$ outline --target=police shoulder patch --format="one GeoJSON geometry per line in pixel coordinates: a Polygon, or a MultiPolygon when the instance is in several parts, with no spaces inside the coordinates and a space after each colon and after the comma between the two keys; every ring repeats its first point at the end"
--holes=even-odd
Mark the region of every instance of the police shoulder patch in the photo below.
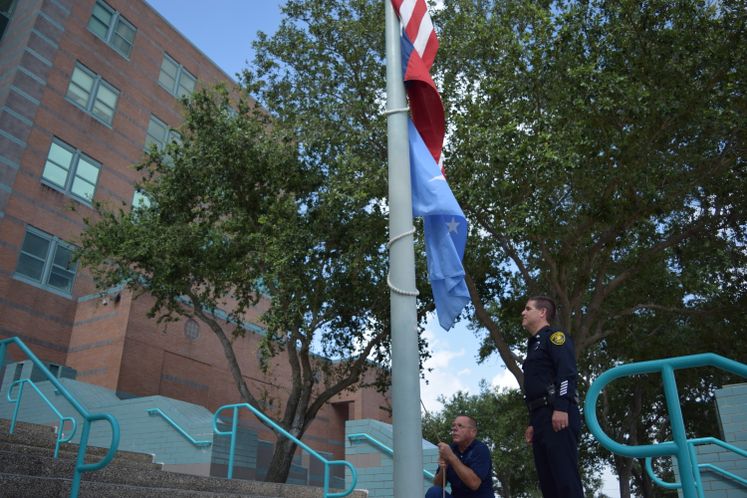
{"type": "Polygon", "coordinates": [[[554,344],[558,346],[562,345],[566,342],[566,338],[564,333],[560,331],[555,331],[550,337],[550,341],[554,344]]]}

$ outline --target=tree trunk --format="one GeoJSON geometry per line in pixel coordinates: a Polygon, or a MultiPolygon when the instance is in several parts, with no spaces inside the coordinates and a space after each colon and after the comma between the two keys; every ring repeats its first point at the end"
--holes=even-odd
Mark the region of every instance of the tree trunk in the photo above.
{"type": "Polygon", "coordinates": [[[265,480],[268,482],[283,483],[287,481],[296,448],[296,444],[284,436],[278,435],[278,439],[275,445],[273,453],[265,480]]]}
{"type": "Polygon", "coordinates": [[[615,469],[619,479],[619,484],[620,498],[631,498],[631,490],[630,485],[632,474],[632,466],[633,460],[629,458],[616,455],[614,455],[615,469]]]}
{"type": "Polygon", "coordinates": [[[645,468],[645,458],[640,458],[638,461],[638,465],[633,470],[633,476],[635,480],[642,497],[643,498],[655,498],[657,494],[652,482],[645,468]]]}

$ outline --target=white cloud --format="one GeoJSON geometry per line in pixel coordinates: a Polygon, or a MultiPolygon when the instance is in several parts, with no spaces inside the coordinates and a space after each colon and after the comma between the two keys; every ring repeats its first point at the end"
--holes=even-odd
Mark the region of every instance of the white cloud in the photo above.
{"type": "Polygon", "coordinates": [[[466,323],[459,322],[448,332],[441,329],[434,315],[428,319],[423,336],[427,340],[431,357],[425,364],[424,376],[428,383],[422,380],[420,384],[421,398],[428,412],[433,414],[442,410],[444,406],[436,400],[441,396],[448,399],[458,391],[474,394],[480,393],[480,381],[485,378],[491,386],[517,387],[518,385],[506,368],[498,355],[493,355],[480,364],[477,357],[481,341],[467,327],[466,323]]]}
{"type": "Polygon", "coordinates": [[[429,325],[423,333],[428,342],[431,356],[424,364],[425,372],[425,380],[420,381],[421,398],[426,410],[432,414],[441,411],[443,406],[437,399],[441,396],[448,398],[459,390],[468,391],[470,386],[464,380],[470,372],[469,368],[461,368],[461,362],[467,354],[464,347],[452,344],[451,336],[440,330],[434,331],[429,325]]]}
{"type": "Polygon", "coordinates": [[[518,389],[519,385],[514,375],[505,367],[501,367],[499,372],[492,378],[490,384],[492,387],[507,388],[513,388],[518,389]]]}

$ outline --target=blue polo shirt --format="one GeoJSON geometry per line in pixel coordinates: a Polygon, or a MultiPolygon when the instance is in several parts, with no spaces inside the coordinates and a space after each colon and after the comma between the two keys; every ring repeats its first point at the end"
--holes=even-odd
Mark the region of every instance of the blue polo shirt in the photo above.
{"type": "Polygon", "coordinates": [[[462,453],[456,444],[450,444],[452,450],[462,463],[471,469],[481,480],[481,485],[477,490],[473,491],[466,486],[460,479],[454,469],[450,466],[447,467],[446,479],[451,485],[451,493],[454,498],[494,498],[492,478],[492,462],[490,450],[482,441],[474,440],[462,453]]]}

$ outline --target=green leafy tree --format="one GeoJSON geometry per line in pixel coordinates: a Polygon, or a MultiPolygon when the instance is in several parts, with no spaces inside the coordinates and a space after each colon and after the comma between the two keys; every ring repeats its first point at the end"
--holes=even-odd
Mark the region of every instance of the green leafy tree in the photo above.
{"type": "MultiPolygon", "coordinates": [[[[559,326],[574,337],[584,391],[593,376],[619,362],[719,349],[722,341],[736,346],[725,354],[736,359],[747,354],[736,326],[726,326],[717,336],[707,335],[727,316],[739,323],[745,318],[745,153],[747,30],[744,2],[521,1],[454,0],[437,13],[442,48],[436,62],[450,125],[445,164],[452,187],[474,228],[470,235],[466,265],[474,309],[471,315],[475,329],[486,332],[483,356],[497,351],[509,369],[522,384],[521,359],[525,333],[518,328],[518,313],[528,296],[546,292],[560,303],[559,326]],[[661,340],[653,340],[646,331],[657,333],[661,340]]],[[[619,437],[649,442],[653,434],[642,430],[635,434],[635,412],[612,395],[618,421],[631,418],[619,437]]],[[[703,405],[713,386],[701,388],[696,381],[682,387],[703,405]]],[[[662,415],[644,404],[640,414],[645,421],[662,415]]],[[[712,427],[697,416],[701,428],[712,427]]]]}
{"type": "MultiPolygon", "coordinates": [[[[482,355],[498,352],[509,370],[522,382],[521,362],[525,333],[518,325],[518,315],[528,294],[551,293],[562,305],[558,325],[574,336],[584,390],[593,376],[618,362],[668,355],[671,349],[641,346],[641,355],[626,354],[625,345],[648,326],[651,315],[677,325],[659,330],[673,341],[696,332],[681,317],[697,318],[702,348],[715,346],[705,333],[725,315],[743,317],[745,250],[745,67],[745,11],[743,2],[653,2],[452,0],[434,13],[442,48],[433,68],[447,109],[446,170],[451,184],[473,227],[467,251],[466,265],[474,309],[467,311],[475,329],[486,336],[482,355]]],[[[259,38],[255,66],[244,77],[267,110],[296,134],[310,158],[339,172],[341,202],[368,196],[373,205],[384,204],[385,142],[382,111],[384,81],[382,3],[374,0],[290,0],[285,7],[286,18],[276,36],[259,38]]],[[[724,328],[720,338],[744,346],[733,326],[724,328]]],[[[744,348],[727,355],[740,357],[744,348]]]]}
{"type": "MultiPolygon", "coordinates": [[[[143,181],[140,186],[150,202],[134,209],[97,204],[98,217],[87,221],[78,252],[79,261],[91,269],[98,286],[103,289],[123,283],[138,296],[147,293],[155,300],[149,314],[163,321],[192,316],[208,325],[220,342],[241,399],[259,408],[268,397],[276,401],[271,417],[294,436],[301,438],[322,406],[336,394],[368,382],[384,389],[386,384],[387,366],[389,338],[385,216],[362,190],[353,196],[342,190],[339,170],[299,153],[303,148],[295,133],[254,104],[244,89],[230,92],[221,88],[196,92],[186,104],[185,119],[180,139],[163,152],[152,149],[142,164],[143,181]],[[287,393],[263,391],[246,383],[232,343],[245,333],[246,312],[256,305],[264,293],[268,295],[267,308],[260,318],[267,332],[261,345],[263,368],[268,369],[278,361],[288,361],[292,383],[287,393]],[[215,311],[226,311],[228,320],[221,321],[215,311]],[[365,375],[373,367],[377,380],[365,375]]],[[[266,479],[276,482],[286,481],[296,447],[288,439],[278,438],[266,479]]]]}

